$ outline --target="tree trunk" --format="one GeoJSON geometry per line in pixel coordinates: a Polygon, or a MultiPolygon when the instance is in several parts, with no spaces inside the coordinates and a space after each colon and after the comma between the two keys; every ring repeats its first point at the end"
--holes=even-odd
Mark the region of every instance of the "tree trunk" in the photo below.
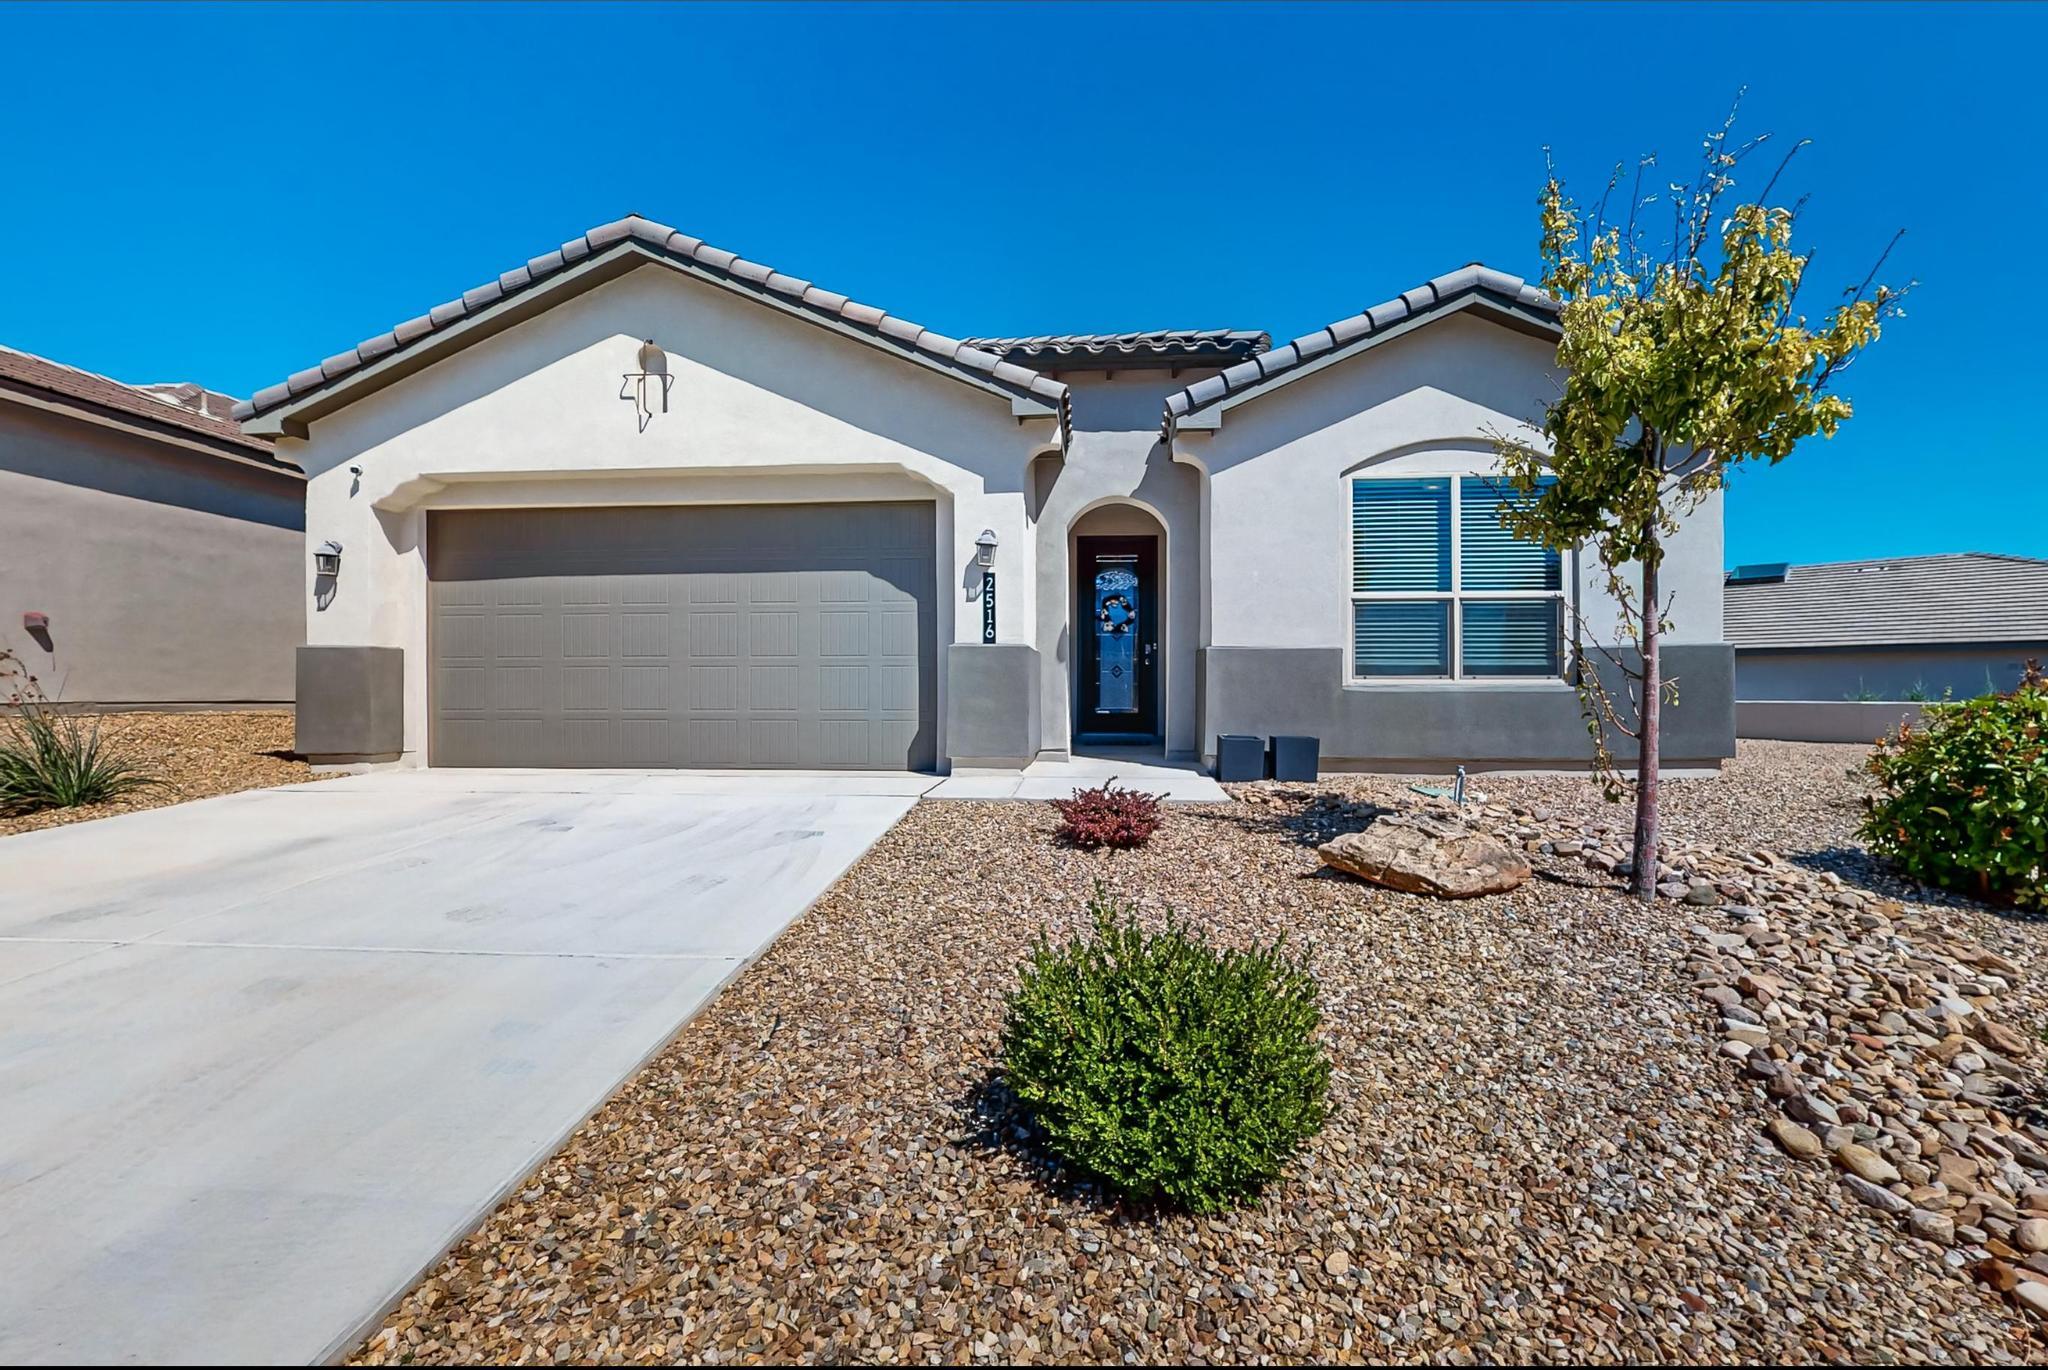
{"type": "Polygon", "coordinates": [[[1638,721],[1638,764],[1633,864],[1633,893],[1646,904],[1655,901],[1658,863],[1658,787],[1661,706],[1660,617],[1658,580],[1661,550],[1654,524],[1648,531],[1642,567],[1642,627],[1640,637],[1642,656],[1642,688],[1638,721]]]}

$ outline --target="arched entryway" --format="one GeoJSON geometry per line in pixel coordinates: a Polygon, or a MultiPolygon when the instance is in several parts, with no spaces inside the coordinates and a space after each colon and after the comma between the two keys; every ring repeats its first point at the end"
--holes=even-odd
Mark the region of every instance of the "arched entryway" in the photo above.
{"type": "Polygon", "coordinates": [[[1117,501],[1090,508],[1070,528],[1069,564],[1072,569],[1072,728],[1075,745],[1158,745],[1165,736],[1167,641],[1166,532],[1157,516],[1139,504],[1117,501]]]}

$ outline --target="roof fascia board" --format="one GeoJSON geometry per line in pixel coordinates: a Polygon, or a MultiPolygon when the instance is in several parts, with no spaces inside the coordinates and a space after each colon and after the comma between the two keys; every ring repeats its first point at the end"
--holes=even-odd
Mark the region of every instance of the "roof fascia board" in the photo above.
{"type": "Polygon", "coordinates": [[[454,352],[536,316],[562,302],[647,265],[659,265],[813,325],[1011,401],[1013,413],[1021,417],[1057,417],[1056,406],[980,376],[953,368],[936,357],[892,346],[842,320],[826,318],[795,303],[702,268],[700,264],[652,248],[630,236],[591,255],[531,288],[504,297],[482,310],[435,330],[417,342],[350,372],[333,383],[243,421],[244,432],[307,438],[310,424],[373,391],[433,365],[454,352]]]}
{"type": "Polygon", "coordinates": [[[1291,383],[1359,355],[1375,347],[1450,316],[1468,311],[1534,338],[1556,338],[1560,330],[1552,317],[1487,290],[1478,290],[1368,334],[1350,344],[1291,367],[1268,380],[1246,386],[1177,418],[1167,415],[1170,426],[1177,430],[1213,430],[1221,428],[1224,413],[1240,404],[1267,396],[1291,383]]]}
{"type": "Polygon", "coordinates": [[[206,436],[168,425],[159,427],[138,416],[129,416],[95,406],[90,401],[69,397],[51,397],[19,386],[0,378],[0,400],[83,421],[134,436],[182,448],[280,476],[303,481],[304,473],[281,456],[275,461],[265,461],[227,441],[211,442],[206,436]]]}

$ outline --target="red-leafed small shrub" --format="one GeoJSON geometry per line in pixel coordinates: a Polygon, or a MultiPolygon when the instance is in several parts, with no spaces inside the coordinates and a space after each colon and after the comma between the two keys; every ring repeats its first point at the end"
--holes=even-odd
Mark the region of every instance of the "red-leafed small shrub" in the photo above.
{"type": "Polygon", "coordinates": [[[1145,844],[1161,824],[1160,796],[1127,789],[1118,789],[1112,778],[1097,788],[1077,789],[1071,798],[1051,801],[1062,819],[1057,835],[1060,840],[1080,848],[1135,848],[1145,844]]]}

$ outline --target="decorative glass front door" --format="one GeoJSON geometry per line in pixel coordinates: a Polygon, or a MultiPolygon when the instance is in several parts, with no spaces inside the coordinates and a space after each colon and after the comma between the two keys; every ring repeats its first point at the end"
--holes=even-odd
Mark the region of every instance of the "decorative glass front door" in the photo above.
{"type": "Polygon", "coordinates": [[[1101,733],[1142,736],[1156,732],[1156,671],[1158,636],[1154,583],[1156,543],[1151,537],[1101,537],[1077,539],[1077,637],[1083,645],[1077,665],[1077,734],[1101,733]]]}
{"type": "Polygon", "coordinates": [[[1135,713],[1137,708],[1137,665],[1140,619],[1137,575],[1128,566],[1103,564],[1094,577],[1097,692],[1100,713],[1135,713]]]}

